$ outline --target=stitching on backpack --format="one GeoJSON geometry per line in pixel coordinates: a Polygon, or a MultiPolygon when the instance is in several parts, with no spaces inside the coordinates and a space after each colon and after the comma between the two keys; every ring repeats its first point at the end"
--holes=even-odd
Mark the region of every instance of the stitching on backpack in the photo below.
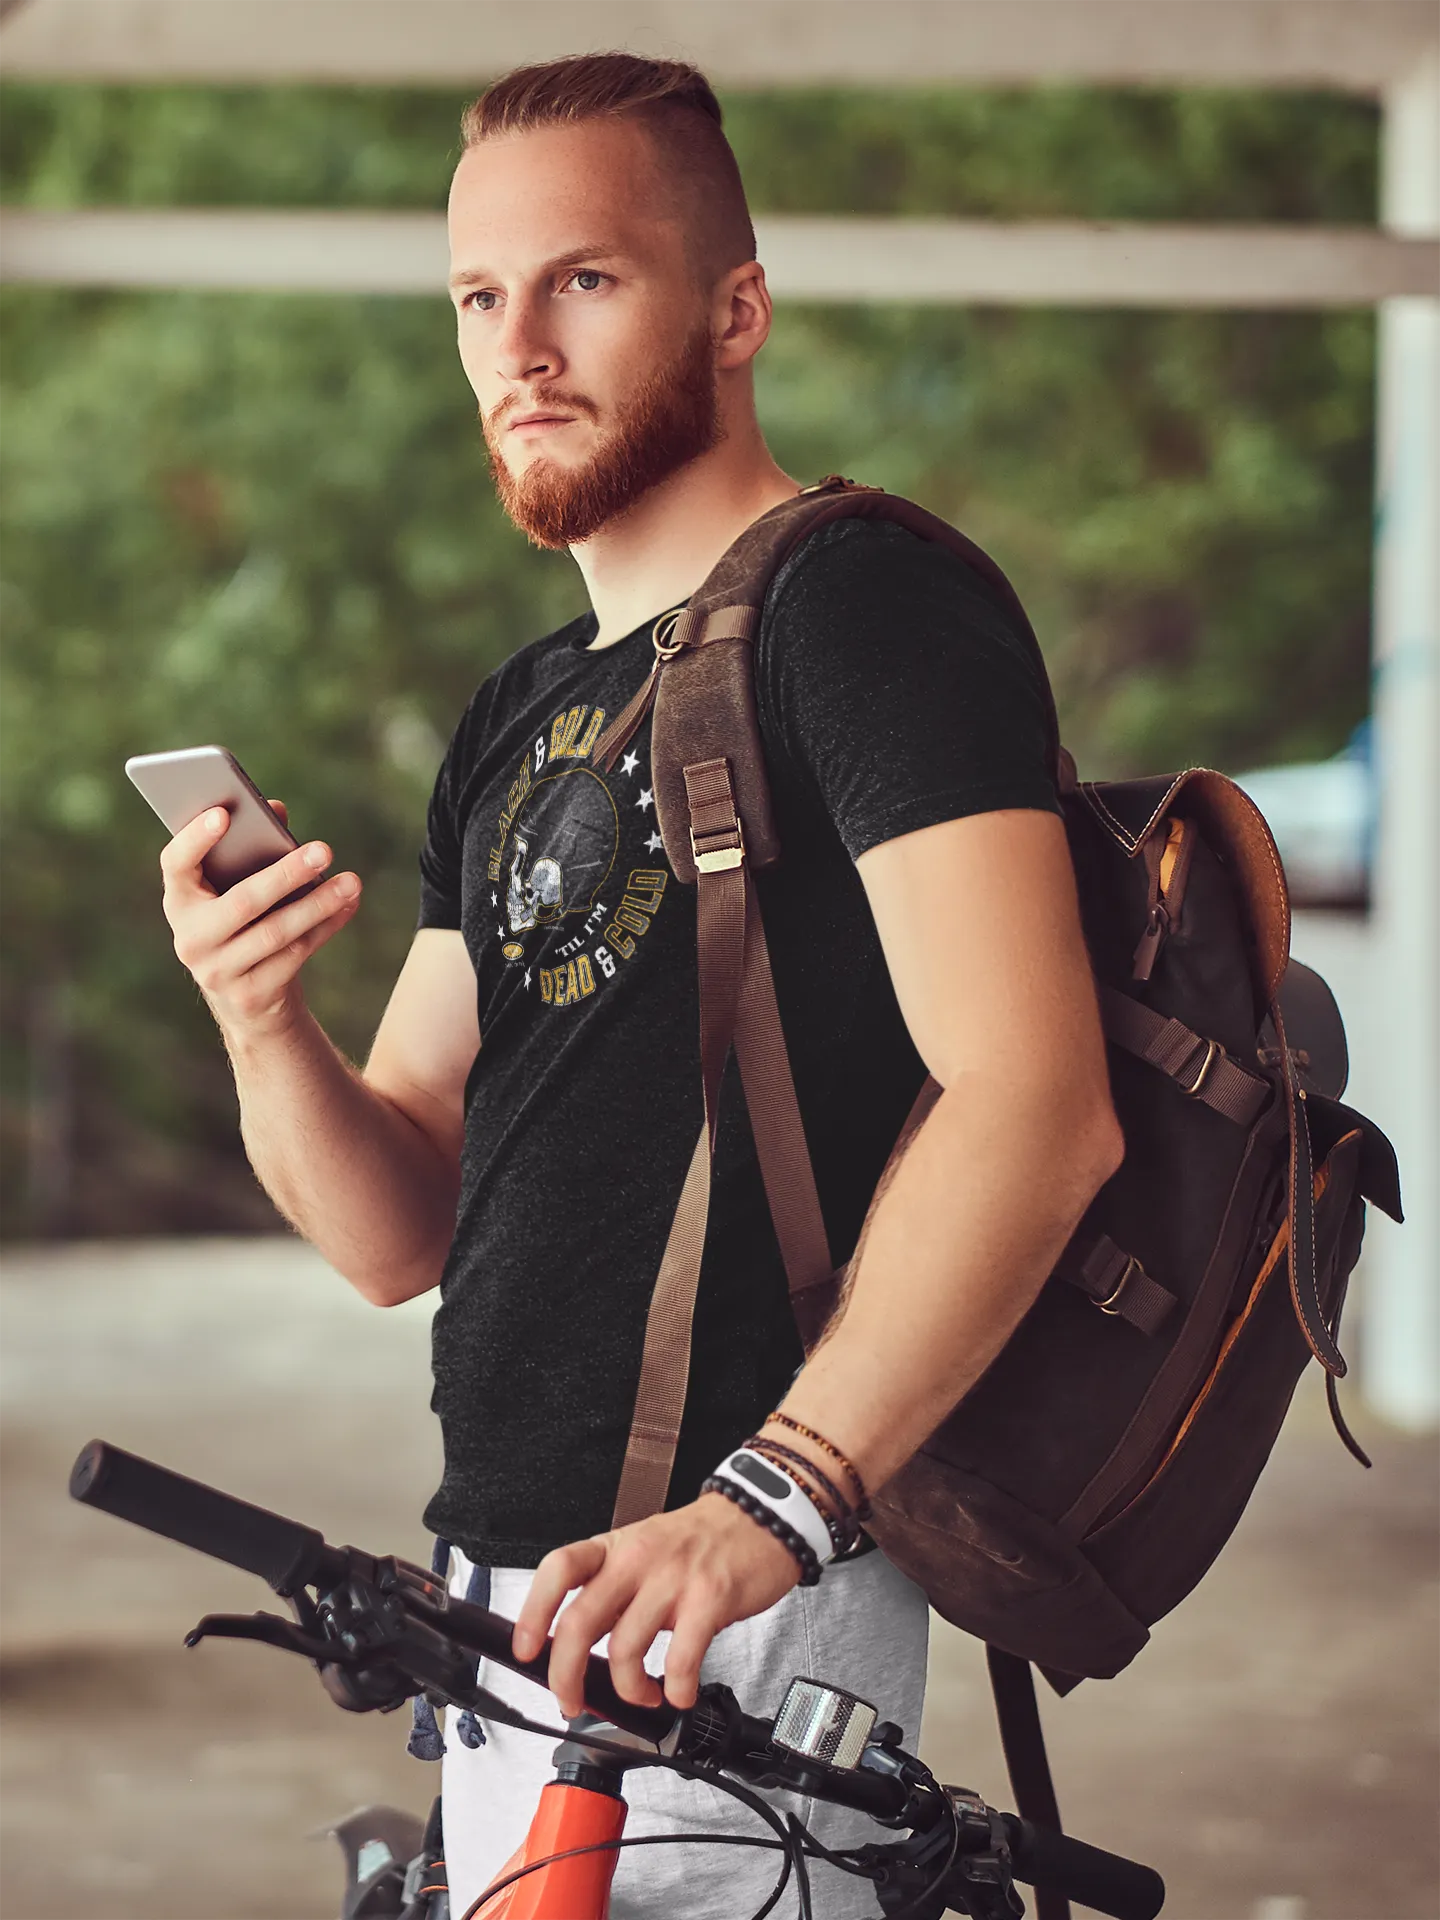
{"type": "Polygon", "coordinates": [[[1179,791],[1190,778],[1192,771],[1207,771],[1201,769],[1188,771],[1178,776],[1164,794],[1138,834],[1132,834],[1109,808],[1100,794],[1096,783],[1081,783],[1080,789],[1093,808],[1133,855],[1149,837],[1179,791]]]}
{"type": "Polygon", "coordinates": [[[1161,816],[1165,813],[1176,793],[1190,778],[1192,774],[1188,771],[1177,776],[1155,809],[1135,842],[1137,847],[1149,838],[1161,816]]]}
{"type": "Polygon", "coordinates": [[[1139,844],[1108,807],[1099,794],[1095,783],[1082,783],[1081,790],[1089,803],[1112,833],[1133,853],[1139,844]]]}
{"type": "MultiPolygon", "coordinates": [[[[1300,1096],[1297,1091],[1293,1105],[1294,1120],[1291,1129],[1290,1190],[1296,1201],[1295,1209],[1297,1217],[1299,1212],[1298,1173],[1298,1146],[1300,1126],[1308,1126],[1308,1116],[1304,1116],[1299,1106],[1300,1096]]],[[[1292,1293],[1302,1325],[1317,1351],[1322,1346],[1333,1346],[1326,1329],[1324,1338],[1317,1332],[1310,1316],[1309,1300],[1300,1284],[1292,1286],[1292,1293]]],[[[1316,1235],[1312,1218],[1309,1254],[1311,1296],[1318,1302],[1318,1271],[1316,1265],[1316,1235]]],[[[1294,1279],[1295,1244],[1292,1234],[1289,1253],[1294,1279]]]]}

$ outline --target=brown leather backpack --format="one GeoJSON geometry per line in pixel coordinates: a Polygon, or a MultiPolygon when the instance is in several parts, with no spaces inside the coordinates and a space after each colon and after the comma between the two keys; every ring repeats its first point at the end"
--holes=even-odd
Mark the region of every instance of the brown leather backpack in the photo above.
{"type": "MultiPolygon", "coordinates": [[[[1232,781],[1205,769],[1121,783],[1078,783],[1052,712],[1052,751],[1101,1007],[1126,1160],[1092,1205],[1039,1297],[991,1368],[876,1499],[871,1532],[944,1617],[987,1642],[1005,1743],[1023,1813],[1057,1826],[1027,1662],[1038,1664],[1058,1691],[1120,1671],[1205,1572],[1238,1521],[1311,1354],[1324,1366],[1336,1427],[1359,1459],[1333,1396],[1346,1365],[1335,1343],[1344,1290],[1360,1248],[1366,1199],[1401,1218],[1396,1157],[1381,1131],[1338,1100],[1345,1080],[1344,1029],[1324,982],[1289,960],[1290,909],[1279,856],[1260,812],[1232,781]]],[[[700,1054],[706,1115],[652,1296],[634,1423],[614,1515],[617,1526],[663,1508],[683,1410],[720,1076],[733,1043],[801,1336],[812,1346],[839,1294],[795,1096],[751,873],[780,859],[757,719],[751,650],[769,583],[800,539],[840,516],[883,518],[951,548],[998,592],[1031,645],[1034,635],[1004,574],[962,534],[910,502],[833,477],[762,516],[727,552],[658,644],[653,674],[596,748],[608,767],[653,703],[652,770],[660,830],[675,876],[698,887],[700,1054]]],[[[892,1166],[940,1091],[929,1082],[895,1148],[892,1166]]]]}

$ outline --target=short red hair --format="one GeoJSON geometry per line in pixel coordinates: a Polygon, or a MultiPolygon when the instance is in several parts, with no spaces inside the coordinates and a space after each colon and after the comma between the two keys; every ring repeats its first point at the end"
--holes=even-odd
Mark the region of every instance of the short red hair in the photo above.
{"type": "Polygon", "coordinates": [[[737,162],[723,130],[722,108],[704,75],[693,65],[620,52],[584,54],[516,69],[495,82],[465,109],[460,128],[466,149],[493,137],[607,118],[628,119],[642,126],[656,147],[661,177],[679,186],[691,255],[709,280],[755,257],[755,237],[737,162]]]}

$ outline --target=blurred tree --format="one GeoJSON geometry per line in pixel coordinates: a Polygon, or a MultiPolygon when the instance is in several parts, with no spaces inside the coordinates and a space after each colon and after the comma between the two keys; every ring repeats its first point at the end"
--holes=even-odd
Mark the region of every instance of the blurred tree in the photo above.
{"type": "MultiPolygon", "coordinates": [[[[569,561],[529,550],[496,510],[441,302],[6,290],[0,301],[6,426],[0,487],[6,692],[0,790],[6,821],[2,1218],[6,1232],[107,1232],[274,1224],[238,1150],[229,1078],[207,1018],[170,952],[152,863],[163,834],[119,772],[127,753],[218,738],[368,879],[362,916],[310,969],[313,1003],[341,1044],[362,1052],[409,938],[424,799],[448,730],[475,683],[508,652],[583,604],[569,561]]],[[[761,367],[761,411],[779,458],[798,475],[841,469],[916,495],[988,544],[1017,579],[1046,645],[1071,740],[1088,772],[1318,755],[1336,748],[1366,708],[1371,376],[1370,317],[785,308],[761,367]]],[[[744,96],[726,106],[757,210],[1365,220],[1374,208],[1375,124],[1368,107],[1330,99],[1085,94],[1059,90],[1031,95],[744,96]]],[[[0,171],[9,201],[440,205],[454,151],[458,96],[318,90],[98,89],[7,88],[0,171]]]]}

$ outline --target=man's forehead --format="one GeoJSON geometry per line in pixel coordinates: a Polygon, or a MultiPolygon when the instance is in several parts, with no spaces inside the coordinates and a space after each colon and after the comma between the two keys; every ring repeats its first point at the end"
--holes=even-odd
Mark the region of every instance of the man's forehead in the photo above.
{"type": "Polygon", "coordinates": [[[490,138],[466,150],[456,168],[448,207],[453,267],[456,272],[531,265],[585,251],[643,257],[673,245],[677,210],[654,163],[653,150],[643,130],[615,122],[593,122],[490,138]]]}

